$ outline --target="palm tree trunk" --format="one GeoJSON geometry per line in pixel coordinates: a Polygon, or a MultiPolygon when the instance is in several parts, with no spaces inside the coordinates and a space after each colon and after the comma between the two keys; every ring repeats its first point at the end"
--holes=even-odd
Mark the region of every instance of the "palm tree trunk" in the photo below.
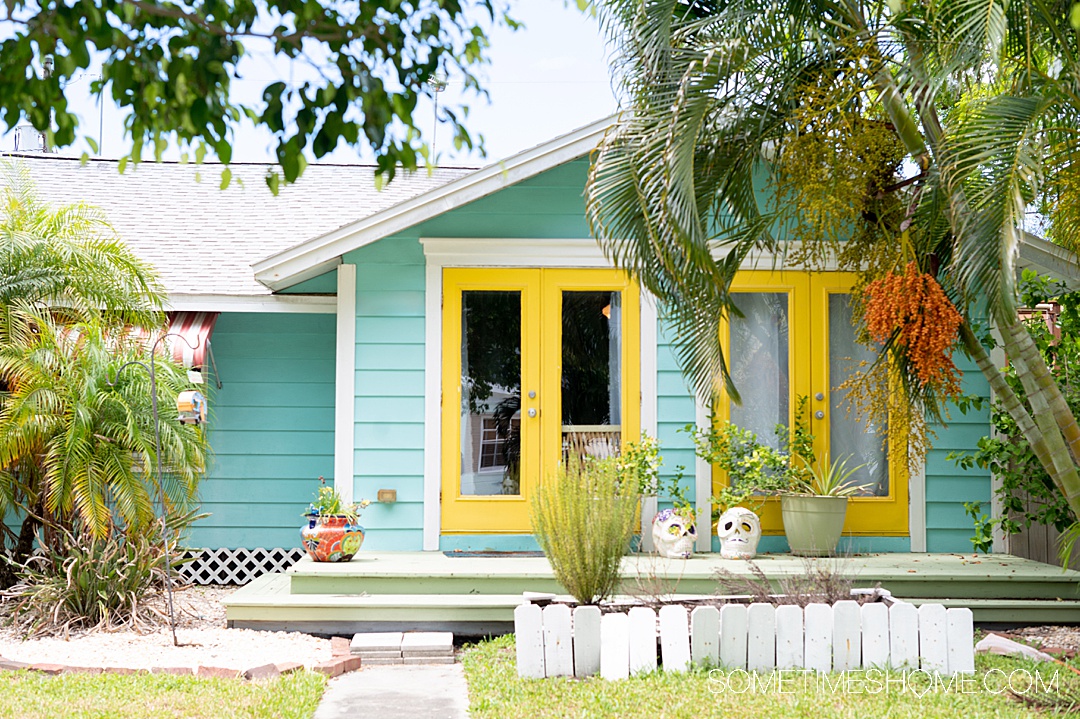
{"type": "Polygon", "coordinates": [[[1080,517],[1080,474],[1077,470],[1076,452],[1080,445],[1080,429],[1057,384],[1030,334],[1017,318],[1000,323],[1007,353],[1017,368],[1017,374],[1023,386],[1032,415],[1051,454],[1051,464],[1044,466],[1076,515],[1080,517]]]}
{"type": "MultiPolygon", "coordinates": [[[[1049,386],[1032,378],[1039,371],[1026,363],[1031,360],[1029,349],[1023,347],[1023,340],[1006,339],[1006,347],[1016,366],[1032,410],[1027,409],[966,323],[960,327],[961,339],[967,351],[988,381],[995,396],[1016,423],[1021,434],[1028,443],[1039,462],[1065,497],[1074,513],[1080,516],[1080,476],[1054,412],[1049,409],[1053,402],[1052,395],[1060,393],[1038,351],[1023,325],[1017,321],[1039,364],[1050,379],[1049,386]]],[[[1074,429],[1078,426],[1070,411],[1069,418],[1074,429]]]]}

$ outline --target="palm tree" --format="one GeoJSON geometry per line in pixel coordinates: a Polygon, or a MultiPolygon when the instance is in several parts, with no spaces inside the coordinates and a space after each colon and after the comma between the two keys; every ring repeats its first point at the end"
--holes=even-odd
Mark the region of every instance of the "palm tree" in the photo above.
{"type": "MultiPolygon", "coordinates": [[[[616,68],[630,106],[599,148],[586,190],[590,226],[609,255],[659,298],[677,335],[679,358],[699,394],[708,400],[721,382],[737,400],[720,343],[720,320],[734,311],[730,284],[743,259],[758,251],[811,265],[830,255],[870,279],[915,261],[922,272],[935,275],[963,316],[959,338],[1075,513],[1080,514],[1080,427],[1016,313],[1015,261],[1025,213],[1033,204],[1049,215],[1053,239],[1067,246],[1080,247],[1080,122],[1080,42],[1069,21],[1071,2],[948,0],[931,4],[900,0],[605,0],[599,14],[620,58],[616,68]],[[999,337],[1020,377],[1026,400],[1012,390],[980,341],[987,324],[999,337]]],[[[939,415],[945,396],[919,382],[894,336],[884,354],[903,383],[912,419],[939,415]]]]}
{"type": "MultiPolygon", "coordinates": [[[[155,447],[149,378],[140,373],[116,374],[123,362],[146,357],[147,347],[138,330],[157,334],[163,326],[163,291],[155,272],[123,246],[98,209],[79,204],[54,209],[39,200],[23,166],[5,166],[8,182],[0,197],[0,360],[0,515],[22,519],[17,534],[4,526],[5,547],[18,565],[31,552],[37,530],[43,526],[45,544],[71,528],[100,538],[115,532],[146,533],[155,516],[153,498],[163,496],[167,511],[183,511],[194,498],[198,479],[205,467],[206,443],[198,429],[175,422],[175,396],[188,386],[184,371],[168,358],[157,359],[158,404],[162,409],[160,448],[155,447]],[[153,471],[158,450],[168,471],[161,488],[153,471]]],[[[10,565],[0,566],[0,585],[9,586],[15,577],[10,565]]]]}
{"type": "Polygon", "coordinates": [[[0,196],[0,306],[48,306],[65,321],[73,321],[87,313],[110,323],[122,323],[148,328],[160,328],[165,291],[152,267],[135,256],[124,244],[99,209],[84,203],[77,203],[55,208],[41,200],[28,169],[23,163],[0,163],[3,184],[0,196]]]}

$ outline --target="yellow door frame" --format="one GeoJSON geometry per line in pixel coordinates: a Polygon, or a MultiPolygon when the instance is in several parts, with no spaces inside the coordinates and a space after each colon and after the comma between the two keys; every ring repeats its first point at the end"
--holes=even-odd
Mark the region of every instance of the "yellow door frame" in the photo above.
{"type": "MultiPolygon", "coordinates": [[[[857,278],[853,272],[743,271],[737,274],[732,286],[732,292],[782,293],[788,295],[789,323],[789,384],[791,396],[788,423],[792,427],[798,396],[809,397],[806,418],[815,437],[815,451],[820,458],[830,448],[829,392],[833,378],[829,377],[828,354],[829,323],[828,302],[830,294],[849,294],[857,278]],[[820,420],[813,415],[818,410],[826,415],[820,420]],[[814,395],[824,393],[825,399],[819,402],[814,395]]],[[[868,536],[909,536],[907,443],[906,438],[889,433],[889,495],[851,498],[843,531],[845,535],[868,536]]],[[[778,499],[765,500],[760,512],[763,530],[767,534],[783,534],[778,499]]],[[[721,391],[716,419],[721,422],[730,420],[730,399],[721,391]]],[[[721,323],[722,343],[726,356],[730,357],[730,326],[726,320],[721,323]]],[[[714,468],[713,475],[714,493],[727,484],[726,473],[714,468]]]]}
{"type": "Polygon", "coordinates": [[[611,269],[515,268],[444,268],[443,273],[442,432],[441,525],[443,534],[530,533],[529,500],[538,483],[554,475],[562,455],[561,392],[562,358],[562,291],[618,291],[622,292],[621,333],[621,442],[636,441],[640,434],[640,292],[624,272],[611,269]],[[460,494],[461,471],[461,299],[463,290],[520,291],[522,295],[521,474],[519,496],[460,494]],[[528,417],[529,410],[536,410],[536,417],[528,417]],[[530,390],[538,393],[534,399],[528,396],[530,390]]]}

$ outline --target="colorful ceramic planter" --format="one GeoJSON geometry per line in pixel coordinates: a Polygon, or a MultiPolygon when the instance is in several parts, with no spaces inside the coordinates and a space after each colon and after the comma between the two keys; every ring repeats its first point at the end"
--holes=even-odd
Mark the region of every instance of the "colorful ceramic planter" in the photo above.
{"type": "Polygon", "coordinates": [[[365,530],[359,525],[350,523],[349,518],[343,515],[308,515],[309,522],[307,526],[300,528],[303,547],[314,561],[325,562],[349,561],[361,547],[365,536],[365,530]]]}

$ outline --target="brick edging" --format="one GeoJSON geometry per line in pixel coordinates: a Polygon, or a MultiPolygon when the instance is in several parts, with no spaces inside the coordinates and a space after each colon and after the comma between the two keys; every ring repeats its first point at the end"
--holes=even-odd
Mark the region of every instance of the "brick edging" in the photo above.
{"type": "MultiPolygon", "coordinates": [[[[303,670],[304,664],[292,662],[260,665],[242,669],[199,665],[195,667],[185,666],[142,668],[76,666],[42,662],[32,663],[19,662],[0,657],[0,671],[26,671],[50,675],[73,674],[105,674],[128,675],[145,674],[191,676],[203,678],[222,678],[252,680],[269,679],[303,670]]],[[[345,656],[334,656],[333,658],[312,666],[312,671],[331,677],[358,670],[361,665],[361,657],[345,656]]]]}

